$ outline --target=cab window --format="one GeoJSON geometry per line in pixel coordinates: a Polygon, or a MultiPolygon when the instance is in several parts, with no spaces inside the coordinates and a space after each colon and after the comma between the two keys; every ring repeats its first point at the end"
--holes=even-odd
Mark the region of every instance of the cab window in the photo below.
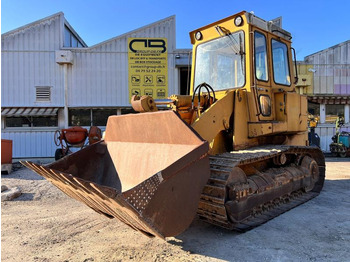
{"type": "Polygon", "coordinates": [[[259,97],[259,101],[261,113],[264,116],[270,116],[271,114],[271,101],[269,96],[267,95],[260,95],[259,97]]]}
{"type": "Polygon", "coordinates": [[[242,87],[245,83],[245,62],[244,39],[244,33],[240,31],[197,45],[196,54],[196,65],[194,74],[195,82],[195,87],[204,82],[212,86],[215,91],[242,87]]]}
{"type": "Polygon", "coordinates": [[[279,41],[272,39],[272,48],[273,68],[273,72],[274,82],[277,84],[288,85],[292,84],[290,82],[290,77],[288,61],[288,52],[287,45],[279,41]]]}
{"type": "Polygon", "coordinates": [[[255,74],[257,79],[263,81],[268,81],[268,73],[267,56],[266,37],[262,34],[258,32],[254,32],[254,41],[255,61],[255,74]]]}

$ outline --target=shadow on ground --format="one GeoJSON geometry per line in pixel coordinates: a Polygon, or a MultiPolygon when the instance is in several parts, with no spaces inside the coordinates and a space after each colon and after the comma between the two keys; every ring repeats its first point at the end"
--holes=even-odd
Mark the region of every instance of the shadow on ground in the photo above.
{"type": "Polygon", "coordinates": [[[34,195],[36,194],[32,193],[22,193],[21,196],[20,196],[14,200],[18,201],[30,201],[34,200],[34,195]]]}
{"type": "MultiPolygon", "coordinates": [[[[350,241],[350,223],[348,219],[350,212],[350,179],[342,180],[326,180],[323,190],[319,196],[279,216],[256,228],[245,233],[240,233],[223,229],[209,224],[196,218],[189,229],[175,238],[167,241],[172,245],[181,246],[183,250],[187,251],[193,254],[203,255],[212,258],[234,261],[242,260],[245,261],[277,261],[281,260],[298,261],[312,260],[317,259],[317,261],[336,261],[339,256],[345,258],[343,252],[350,241]]],[[[350,254],[345,254],[346,259],[350,259],[350,254]]]]}
{"type": "Polygon", "coordinates": [[[330,157],[326,156],[326,162],[350,162],[350,157],[340,158],[342,157],[330,157]]]}
{"type": "Polygon", "coordinates": [[[33,172],[32,171],[29,175],[27,171],[27,173],[23,175],[16,173],[18,174],[11,174],[13,173],[7,174],[3,174],[1,175],[1,179],[13,179],[30,180],[42,180],[46,179],[38,175],[33,172]]]}
{"type": "Polygon", "coordinates": [[[12,172],[9,174],[1,172],[1,178],[4,179],[13,179],[32,180],[44,180],[44,178],[31,171],[24,166],[20,163],[18,162],[14,162],[12,168],[12,172]]]}

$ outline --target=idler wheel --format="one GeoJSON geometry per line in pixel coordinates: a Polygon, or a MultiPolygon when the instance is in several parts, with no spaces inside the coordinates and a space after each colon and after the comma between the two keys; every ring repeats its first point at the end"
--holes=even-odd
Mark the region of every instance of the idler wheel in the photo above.
{"type": "Polygon", "coordinates": [[[307,192],[311,191],[314,187],[315,183],[318,181],[319,177],[319,167],[316,161],[312,158],[308,156],[306,156],[302,159],[301,166],[307,169],[308,171],[309,182],[307,187],[305,187],[305,191],[307,192]]]}

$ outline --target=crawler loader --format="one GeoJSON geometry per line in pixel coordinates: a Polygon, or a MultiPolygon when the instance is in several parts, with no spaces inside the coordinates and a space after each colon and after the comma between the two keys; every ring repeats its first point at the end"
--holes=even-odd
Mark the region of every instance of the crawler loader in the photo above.
{"type": "Polygon", "coordinates": [[[82,202],[99,213],[111,218],[117,218],[131,227],[149,236],[167,237],[178,235],[188,227],[196,214],[202,219],[217,226],[232,230],[245,231],[255,227],[318,195],[323,187],[325,175],[325,159],[319,148],[308,146],[307,117],[307,97],[294,92],[297,78],[294,50],[291,46],[291,34],[273,23],[262,20],[251,13],[244,11],[193,31],[190,36],[193,47],[191,86],[191,95],[171,95],[167,101],[157,101],[148,96],[132,97],[132,107],[141,113],[109,117],[104,140],[63,158],[47,166],[42,166],[29,162],[23,164],[46,178],[68,195],[82,202]],[[168,105],[169,110],[157,110],[160,103],[168,105]]]}

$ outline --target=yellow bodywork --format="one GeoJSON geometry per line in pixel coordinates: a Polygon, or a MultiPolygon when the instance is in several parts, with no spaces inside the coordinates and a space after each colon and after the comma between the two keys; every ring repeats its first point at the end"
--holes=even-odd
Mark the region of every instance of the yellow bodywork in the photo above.
{"type": "MultiPolygon", "coordinates": [[[[174,95],[169,97],[172,109],[179,113],[180,117],[196,131],[201,137],[210,143],[210,154],[217,154],[234,150],[239,150],[265,144],[308,145],[307,126],[308,122],[307,113],[307,97],[295,92],[295,84],[294,65],[292,57],[290,34],[282,29],[276,27],[250,13],[244,11],[190,32],[191,43],[193,44],[191,85],[191,93],[187,96],[174,95]],[[199,93],[194,94],[196,87],[196,70],[200,71],[203,64],[210,69],[218,65],[209,60],[205,62],[197,60],[199,46],[203,47],[207,43],[214,43],[225,37],[231,38],[227,46],[232,45],[232,52],[231,56],[240,55],[243,69],[239,72],[236,59],[231,65],[234,69],[226,76],[220,74],[220,80],[227,77],[234,79],[233,87],[225,88],[218,86],[214,86],[212,91],[199,88],[199,93]],[[262,40],[255,39],[255,34],[264,39],[265,50],[262,54],[257,52],[255,46],[260,44],[262,40]],[[285,61],[281,61],[273,57],[284,48],[287,55],[285,61]],[[278,78],[281,69],[286,68],[290,71],[285,74],[283,78],[278,78]],[[230,36],[234,34],[242,36],[239,43],[230,36]],[[237,81],[239,74],[245,78],[240,86],[237,81]],[[273,43],[277,43],[282,47],[274,49],[273,43]],[[240,23],[236,25],[236,18],[241,18],[240,23]]],[[[223,56],[229,56],[226,46],[213,55],[219,56],[221,51],[223,56]]],[[[214,50],[202,51],[210,53],[214,50]]]]}
{"type": "MultiPolygon", "coordinates": [[[[275,34],[265,28],[259,28],[259,21],[254,21],[255,17],[248,12],[242,12],[196,30],[190,33],[191,41],[193,45],[192,72],[196,71],[196,50],[199,45],[220,37],[217,28],[224,28],[221,30],[228,34],[239,31],[244,32],[245,68],[245,85],[239,88],[218,91],[214,92],[218,100],[193,122],[192,127],[205,139],[210,142],[212,154],[225,152],[229,148],[237,150],[268,143],[280,143],[282,138],[284,144],[308,146],[307,129],[307,97],[295,93],[295,85],[293,81],[294,71],[294,65],[292,59],[291,44],[289,40],[275,34]],[[288,49],[290,76],[290,85],[283,85],[275,83],[273,73],[271,42],[274,38],[286,45],[288,49]],[[259,81],[256,76],[254,65],[254,39],[253,35],[256,30],[265,36],[267,45],[267,69],[269,76],[267,81],[259,81]],[[258,97],[268,96],[271,104],[271,113],[263,116],[260,111],[258,97]],[[232,139],[224,138],[223,133],[228,131],[227,125],[231,117],[232,139]],[[239,15],[243,20],[242,25],[237,27],[234,21],[239,15]],[[196,32],[201,32],[201,39],[196,39],[196,32]],[[275,136],[280,137],[275,140],[275,136]],[[232,145],[225,144],[232,143],[232,145]]],[[[195,87],[195,74],[191,75],[191,96],[195,87]]]]}
{"type": "Polygon", "coordinates": [[[27,161],[23,164],[47,179],[69,196],[85,204],[97,212],[111,218],[115,217],[132,228],[148,236],[156,236],[162,238],[176,236],[188,228],[197,212],[200,218],[227,229],[243,231],[248,230],[313,197],[322,189],[325,171],[324,158],[321,151],[315,148],[286,147],[281,145],[307,146],[307,98],[295,92],[290,33],[247,12],[242,12],[189,33],[193,42],[192,90],[190,95],[173,95],[166,99],[157,101],[149,95],[139,97],[135,95],[130,100],[135,111],[148,113],[112,116],[108,118],[104,140],[82,149],[47,166],[42,166],[27,161]],[[158,110],[158,105],[166,105],[173,110],[158,110]],[[258,148],[244,150],[254,146],[258,148]]]}

